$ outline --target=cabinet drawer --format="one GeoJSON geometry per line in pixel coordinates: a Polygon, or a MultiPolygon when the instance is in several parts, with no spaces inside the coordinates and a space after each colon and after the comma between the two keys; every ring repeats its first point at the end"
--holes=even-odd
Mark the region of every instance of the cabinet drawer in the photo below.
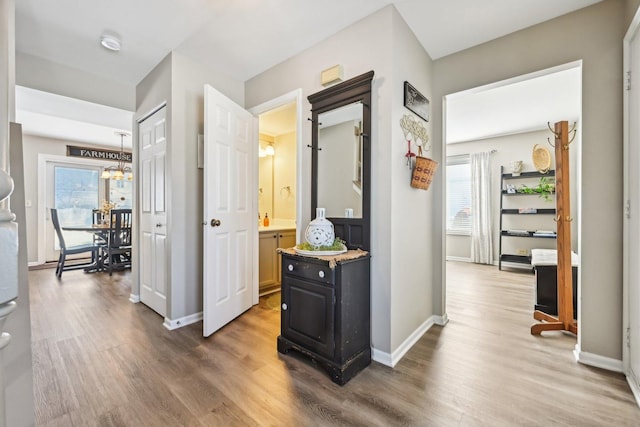
{"type": "Polygon", "coordinates": [[[285,275],[295,276],[310,279],[316,281],[330,284],[334,284],[334,270],[330,269],[328,265],[317,264],[303,261],[301,262],[288,258],[283,258],[283,263],[282,268],[284,276],[285,275]]]}

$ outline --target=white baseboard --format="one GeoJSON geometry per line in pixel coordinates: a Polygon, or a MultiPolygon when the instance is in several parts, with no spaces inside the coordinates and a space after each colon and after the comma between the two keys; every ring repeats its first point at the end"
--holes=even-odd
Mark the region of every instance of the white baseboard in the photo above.
{"type": "Polygon", "coordinates": [[[459,257],[451,256],[446,256],[446,261],[452,261],[467,262],[471,262],[470,258],[459,257]]]}
{"type": "Polygon", "coordinates": [[[140,296],[135,294],[130,294],[129,301],[133,303],[138,303],[142,300],[140,300],[140,296]]]}
{"type": "Polygon", "coordinates": [[[436,321],[443,321],[446,316],[432,316],[422,324],[391,354],[372,348],[372,359],[377,362],[393,368],[411,348],[434,324],[440,324],[436,321]]]}
{"type": "Polygon", "coordinates": [[[573,352],[575,358],[577,362],[587,365],[615,372],[624,373],[623,361],[595,354],[581,351],[577,343],[573,352]]]}
{"type": "Polygon", "coordinates": [[[203,319],[203,312],[199,312],[194,314],[173,320],[165,317],[163,325],[169,330],[172,330],[189,325],[190,324],[195,323],[203,319]]]}
{"type": "Polygon", "coordinates": [[[42,265],[44,263],[42,263],[38,261],[30,261],[32,262],[28,262],[28,267],[33,267],[42,265]]]}
{"type": "Polygon", "coordinates": [[[448,316],[446,313],[445,314],[441,316],[437,316],[437,315],[432,316],[434,319],[434,324],[441,326],[445,326],[448,322],[449,321],[448,316]]]}
{"type": "Polygon", "coordinates": [[[632,375],[627,374],[626,377],[629,385],[635,398],[637,404],[640,408],[640,384],[638,384],[635,380],[632,375]]]}

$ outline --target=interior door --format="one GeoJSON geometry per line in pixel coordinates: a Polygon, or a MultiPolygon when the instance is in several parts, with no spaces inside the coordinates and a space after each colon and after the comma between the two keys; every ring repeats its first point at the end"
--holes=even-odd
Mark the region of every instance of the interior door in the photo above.
{"type": "Polygon", "coordinates": [[[626,214],[628,247],[627,262],[629,307],[628,305],[629,321],[628,339],[629,351],[629,375],[636,385],[640,386],[640,174],[638,168],[640,161],[640,122],[639,118],[640,111],[640,37],[638,32],[630,44],[631,88],[629,95],[629,117],[627,121],[629,128],[629,143],[626,170],[627,170],[628,190],[627,210],[626,214]]]}
{"type": "Polygon", "coordinates": [[[257,173],[257,119],[211,86],[205,85],[204,203],[203,298],[204,336],[210,335],[251,307],[253,298],[253,291],[257,286],[257,193],[258,184],[257,173]]]}
{"type": "Polygon", "coordinates": [[[140,223],[139,227],[140,291],[140,298],[142,302],[161,315],[166,317],[167,309],[167,227],[165,174],[167,141],[166,136],[166,106],[138,124],[138,137],[140,176],[135,179],[139,182],[140,198],[140,223]]]}

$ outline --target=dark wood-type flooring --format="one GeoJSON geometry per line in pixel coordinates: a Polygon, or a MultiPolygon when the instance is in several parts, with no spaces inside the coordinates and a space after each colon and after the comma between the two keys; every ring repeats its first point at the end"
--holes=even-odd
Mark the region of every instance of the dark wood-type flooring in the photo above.
{"type": "Polygon", "coordinates": [[[448,326],[431,328],[393,369],[374,362],[343,387],[333,384],[324,372],[302,357],[277,354],[276,347],[280,314],[272,300],[262,302],[209,338],[203,339],[201,322],[171,332],[162,327],[162,318],[143,305],[129,303],[130,274],[86,274],[81,271],[65,272],[61,281],[55,279],[53,270],[35,270],[30,273],[36,424],[44,426],[316,426],[335,425],[396,426],[640,426],[640,414],[624,376],[575,363],[572,353],[576,338],[561,332],[544,333],[542,337],[531,336],[534,276],[527,273],[500,271],[495,267],[448,262],[448,326]]]}

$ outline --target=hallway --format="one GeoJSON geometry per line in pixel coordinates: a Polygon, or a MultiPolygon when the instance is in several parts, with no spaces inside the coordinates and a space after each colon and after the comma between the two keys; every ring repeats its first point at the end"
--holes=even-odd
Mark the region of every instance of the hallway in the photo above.
{"type": "Polygon", "coordinates": [[[276,350],[276,338],[279,332],[279,312],[265,300],[208,339],[203,339],[201,322],[170,332],[163,327],[161,318],[143,305],[129,303],[130,274],[89,275],[79,271],[68,272],[57,282],[51,269],[30,271],[34,382],[37,426],[163,426],[262,425],[295,426],[353,425],[516,426],[523,425],[638,426],[640,413],[623,375],[611,373],[575,363],[572,352],[576,338],[560,333],[549,333],[540,337],[531,336],[533,293],[533,275],[526,273],[501,271],[495,267],[448,262],[448,326],[431,328],[393,370],[374,362],[342,388],[336,385],[321,371],[299,355],[280,356],[276,350]]]}

